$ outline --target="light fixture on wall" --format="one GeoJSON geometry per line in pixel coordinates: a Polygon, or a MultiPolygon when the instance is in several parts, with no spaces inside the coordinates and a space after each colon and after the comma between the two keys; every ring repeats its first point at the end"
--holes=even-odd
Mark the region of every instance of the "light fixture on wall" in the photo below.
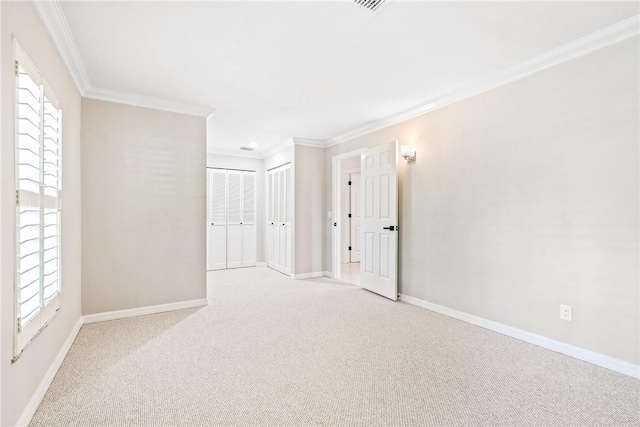
{"type": "Polygon", "coordinates": [[[401,146],[401,157],[403,157],[407,162],[415,161],[416,157],[416,152],[414,148],[410,146],[401,146]]]}

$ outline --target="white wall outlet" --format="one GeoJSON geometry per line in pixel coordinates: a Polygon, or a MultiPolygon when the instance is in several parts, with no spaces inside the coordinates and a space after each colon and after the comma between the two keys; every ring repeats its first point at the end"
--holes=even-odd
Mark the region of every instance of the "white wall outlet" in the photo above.
{"type": "Polygon", "coordinates": [[[570,321],[572,320],[572,307],[568,305],[560,305],[560,319],[570,321]]]}

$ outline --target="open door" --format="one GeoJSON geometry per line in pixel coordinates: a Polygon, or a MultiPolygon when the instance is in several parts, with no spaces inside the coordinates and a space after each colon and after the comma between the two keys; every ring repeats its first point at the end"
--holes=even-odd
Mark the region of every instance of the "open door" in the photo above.
{"type": "Polygon", "coordinates": [[[369,149],[364,153],[361,159],[361,183],[362,205],[363,209],[361,221],[362,227],[361,242],[361,286],[390,299],[397,300],[398,291],[397,286],[398,211],[397,180],[397,140],[391,143],[369,149]]]}
{"type": "Polygon", "coordinates": [[[361,261],[361,181],[361,177],[360,173],[350,173],[350,183],[349,187],[350,191],[350,208],[349,212],[350,224],[350,263],[356,263],[361,261]]]}

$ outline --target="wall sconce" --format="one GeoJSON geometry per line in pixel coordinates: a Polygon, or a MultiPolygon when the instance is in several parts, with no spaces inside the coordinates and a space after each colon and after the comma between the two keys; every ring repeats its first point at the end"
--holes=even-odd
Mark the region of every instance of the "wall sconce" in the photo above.
{"type": "Polygon", "coordinates": [[[415,161],[416,157],[416,152],[414,148],[410,146],[401,146],[401,157],[403,157],[407,162],[415,161]]]}

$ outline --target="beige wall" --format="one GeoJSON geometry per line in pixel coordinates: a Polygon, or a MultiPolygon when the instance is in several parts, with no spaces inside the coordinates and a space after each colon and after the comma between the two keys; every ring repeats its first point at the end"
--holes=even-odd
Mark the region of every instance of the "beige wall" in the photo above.
{"type": "Polygon", "coordinates": [[[265,218],[266,212],[266,173],[263,160],[241,157],[213,154],[207,154],[207,167],[228,169],[251,170],[256,171],[256,230],[257,234],[256,245],[256,262],[266,262],[265,239],[265,230],[266,222],[265,218]]]}
{"type": "MultiPolygon", "coordinates": [[[[639,37],[635,37],[457,103],[327,149],[325,167],[326,206],[331,206],[331,160],[334,155],[394,140],[417,148],[417,162],[409,164],[400,160],[400,288],[404,294],[630,362],[640,364],[639,209],[639,37]],[[573,322],[559,320],[559,304],[573,306],[573,322]]],[[[325,269],[331,269],[331,224],[325,219],[325,269]]]]}
{"type": "Polygon", "coordinates": [[[294,246],[295,250],[294,261],[294,273],[299,274],[323,272],[323,256],[322,252],[324,208],[323,197],[325,190],[323,176],[325,169],[324,149],[320,148],[297,145],[295,149],[295,175],[294,184],[295,217],[294,246]]]}
{"type": "Polygon", "coordinates": [[[205,183],[206,179],[205,118],[87,99],[82,99],[82,182],[83,266],[82,314],[89,314],[205,298],[206,291],[205,252],[205,183]]]}
{"type": "Polygon", "coordinates": [[[1,195],[0,223],[1,281],[1,351],[0,355],[1,391],[0,423],[4,426],[12,425],[16,422],[80,317],[81,236],[80,217],[81,201],[80,178],[80,117],[81,99],[67,70],[63,64],[40,21],[31,2],[4,2],[0,3],[1,18],[0,29],[0,89],[1,115],[0,181],[1,195]],[[14,85],[12,33],[55,92],[63,111],[62,168],[63,186],[61,194],[63,203],[62,226],[62,260],[63,276],[61,302],[61,311],[25,351],[16,363],[11,363],[13,347],[14,309],[13,305],[14,291],[14,192],[14,85]]]}

